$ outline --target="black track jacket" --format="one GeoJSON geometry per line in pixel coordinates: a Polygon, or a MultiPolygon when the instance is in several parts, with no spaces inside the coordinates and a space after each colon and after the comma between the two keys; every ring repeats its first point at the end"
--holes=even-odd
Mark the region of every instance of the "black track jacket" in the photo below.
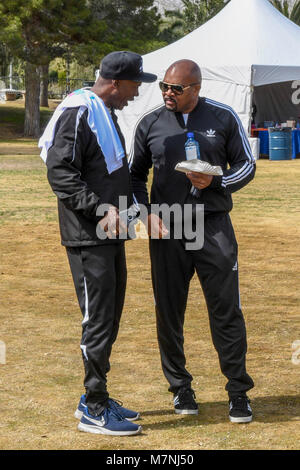
{"type": "MultiPolygon", "coordinates": [[[[101,240],[97,237],[96,230],[97,222],[102,218],[96,215],[97,209],[102,203],[119,206],[119,196],[127,196],[128,206],[132,205],[132,190],[127,159],[125,155],[123,159],[123,167],[109,174],[106,167],[105,159],[96,139],[87,122],[87,110],[80,116],[79,107],[66,109],[57,122],[53,144],[48,151],[46,162],[48,180],[58,199],[58,211],[62,245],[73,247],[111,243],[118,243],[122,241],[109,239],[101,240]]],[[[116,120],[116,116],[112,112],[112,117],[124,149],[124,139],[116,120]]]]}
{"type": "Polygon", "coordinates": [[[132,180],[133,190],[138,202],[143,204],[149,208],[148,194],[146,185],[149,171],[153,164],[154,169],[150,203],[157,204],[166,203],[170,205],[174,203],[184,204],[188,202],[204,204],[205,214],[218,213],[228,213],[232,208],[232,200],[231,193],[240,189],[253,179],[255,172],[255,161],[252,155],[249,143],[240,120],[234,111],[228,106],[201,96],[197,105],[188,117],[187,125],[184,124],[182,113],[169,111],[163,106],[145,115],[138,124],[136,129],[133,152],[130,159],[130,169],[132,180]],[[184,146],[187,138],[187,132],[194,132],[195,138],[199,143],[200,149],[200,159],[212,164],[221,166],[223,170],[223,176],[214,176],[211,185],[203,190],[197,192],[195,197],[190,195],[191,183],[184,173],[179,172],[174,169],[177,163],[186,159],[184,146]]]}

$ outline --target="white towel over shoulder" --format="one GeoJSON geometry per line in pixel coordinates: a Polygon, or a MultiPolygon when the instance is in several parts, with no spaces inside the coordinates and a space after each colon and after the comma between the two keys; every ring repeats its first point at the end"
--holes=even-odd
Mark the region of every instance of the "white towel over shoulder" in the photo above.
{"type": "Polygon", "coordinates": [[[43,134],[39,140],[38,147],[42,149],[40,156],[46,162],[48,149],[52,146],[55,133],[56,123],[63,112],[68,108],[79,107],[75,133],[75,143],[76,141],[77,127],[79,122],[79,118],[86,109],[88,109],[88,123],[95,136],[104,156],[107,168],[109,174],[123,166],[123,159],[125,153],[111,116],[102,99],[90,90],[84,89],[79,89],[69,95],[58,105],[43,134]]]}

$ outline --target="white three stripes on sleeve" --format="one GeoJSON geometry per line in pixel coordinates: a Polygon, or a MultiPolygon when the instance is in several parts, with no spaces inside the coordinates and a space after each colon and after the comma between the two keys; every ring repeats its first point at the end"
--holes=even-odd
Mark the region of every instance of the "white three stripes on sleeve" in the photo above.
{"type": "Polygon", "coordinates": [[[247,156],[248,160],[237,172],[231,175],[222,177],[222,186],[226,188],[228,185],[232,184],[237,183],[247,177],[253,171],[253,167],[255,160],[250,149],[250,145],[243,126],[238,116],[231,107],[226,105],[207,98],[205,103],[211,104],[222,109],[229,111],[234,117],[238,125],[239,132],[245,152],[246,156],[247,156]]]}

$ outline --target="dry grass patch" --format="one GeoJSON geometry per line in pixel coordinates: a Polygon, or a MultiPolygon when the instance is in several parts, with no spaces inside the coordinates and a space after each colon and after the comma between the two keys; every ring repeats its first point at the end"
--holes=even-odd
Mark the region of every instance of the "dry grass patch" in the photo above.
{"type": "Polygon", "coordinates": [[[0,160],[1,179],[0,186],[1,208],[0,337],[7,345],[7,363],[0,366],[1,400],[0,449],[253,449],[298,449],[300,410],[299,385],[300,367],[291,362],[293,340],[300,339],[299,307],[300,303],[299,287],[300,160],[285,162],[258,161],[256,178],[250,185],[234,195],[235,206],[232,216],[239,244],[240,286],[242,303],[248,331],[248,369],[257,385],[250,394],[254,411],[254,421],[248,425],[234,425],[228,422],[227,396],[224,390],[225,378],[221,375],[215,350],[212,346],[205,303],[197,279],[192,280],[186,315],[185,340],[188,367],[194,378],[193,384],[200,404],[199,416],[183,417],[173,414],[172,399],[161,371],[156,332],[147,240],[139,240],[126,243],[128,266],[128,287],[119,336],[112,353],[109,389],[112,395],[142,413],[143,434],[135,437],[122,437],[95,436],[78,432],[73,414],[82,390],[82,368],[80,348],[81,319],[64,248],[60,245],[55,199],[46,180],[46,169],[37,154],[26,151],[26,156],[20,155],[8,145],[0,160]]]}

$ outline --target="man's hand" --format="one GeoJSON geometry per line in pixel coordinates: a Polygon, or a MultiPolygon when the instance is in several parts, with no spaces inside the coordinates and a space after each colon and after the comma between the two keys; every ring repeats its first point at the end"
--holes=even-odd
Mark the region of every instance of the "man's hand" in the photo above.
{"type": "Polygon", "coordinates": [[[162,220],[162,219],[155,214],[154,213],[150,213],[147,220],[148,224],[148,235],[152,238],[156,239],[160,239],[164,237],[169,233],[162,220]]]}
{"type": "Polygon", "coordinates": [[[210,185],[213,178],[213,176],[197,172],[189,172],[185,174],[189,179],[194,187],[201,190],[204,189],[210,185]]]}
{"type": "Polygon", "coordinates": [[[101,228],[107,235],[107,237],[111,239],[116,237],[122,234],[127,233],[127,225],[125,225],[123,221],[119,218],[119,213],[118,209],[114,206],[110,206],[110,207],[105,216],[98,222],[101,228]]]}

